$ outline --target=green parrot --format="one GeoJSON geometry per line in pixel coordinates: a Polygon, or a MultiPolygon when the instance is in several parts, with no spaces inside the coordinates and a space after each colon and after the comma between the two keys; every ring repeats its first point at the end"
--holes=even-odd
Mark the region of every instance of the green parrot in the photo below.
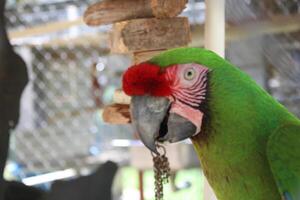
{"type": "Polygon", "coordinates": [[[178,48],[166,51],[145,62],[130,67],[123,75],[123,89],[126,94],[132,96],[131,105],[132,122],[144,144],[153,152],[158,153],[155,142],[177,142],[187,138],[191,138],[202,166],[203,171],[219,200],[300,200],[300,120],[292,114],[252,80],[249,76],[230,63],[211,51],[199,48],[178,48]]]}

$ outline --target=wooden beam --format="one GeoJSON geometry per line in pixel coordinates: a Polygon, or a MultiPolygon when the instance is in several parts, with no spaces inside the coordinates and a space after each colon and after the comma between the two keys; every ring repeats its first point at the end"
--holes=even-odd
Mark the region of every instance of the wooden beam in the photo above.
{"type": "MultiPolygon", "coordinates": [[[[279,15],[256,21],[252,21],[238,25],[226,25],[226,42],[237,41],[261,35],[287,33],[300,31],[300,14],[288,16],[283,15],[279,15]]],[[[204,46],[204,25],[199,25],[193,26],[191,28],[192,37],[192,41],[188,46],[196,47],[200,47],[204,46]]]]}
{"type": "MultiPolygon", "coordinates": [[[[300,30],[300,13],[299,14],[287,16],[283,15],[278,15],[268,18],[257,21],[253,21],[249,22],[239,25],[226,25],[226,42],[241,40],[260,35],[271,34],[276,34],[285,33],[296,32],[300,30]]],[[[21,30],[13,30],[9,31],[9,37],[11,41],[28,37],[34,37],[34,36],[47,34],[64,30],[74,27],[84,25],[84,21],[80,18],[75,20],[69,21],[64,21],[52,22],[28,28],[21,30]]],[[[191,26],[191,35],[192,41],[188,46],[199,47],[204,46],[204,26],[202,25],[191,26]]],[[[70,42],[68,40],[60,39],[55,39],[45,43],[51,45],[53,41],[59,45],[65,45],[70,42]]],[[[107,43],[107,33],[97,33],[99,36],[99,41],[96,41],[96,43],[107,43]]],[[[83,41],[80,36],[76,38],[72,38],[72,41],[83,43],[84,39],[83,41]]],[[[92,36],[94,34],[90,34],[90,36],[96,38],[96,36],[92,36]]]]}
{"type": "Polygon", "coordinates": [[[227,41],[240,40],[244,39],[261,35],[270,34],[286,33],[298,31],[300,30],[300,14],[296,14],[298,15],[279,15],[260,20],[246,23],[243,24],[238,26],[228,26],[228,32],[226,31],[228,34],[227,41]]]}
{"type": "Polygon", "coordinates": [[[82,18],[80,18],[73,20],[69,20],[53,22],[47,23],[33,27],[24,29],[22,30],[15,30],[9,31],[9,38],[12,39],[18,39],[27,37],[31,37],[39,35],[47,34],[60,31],[65,30],[74,26],[84,25],[82,18]]]}
{"type": "Polygon", "coordinates": [[[112,32],[111,39],[111,48],[112,52],[121,53],[155,50],[172,48],[184,46],[187,46],[191,39],[190,33],[190,29],[188,19],[184,17],[177,17],[178,18],[155,19],[157,18],[145,19],[139,19],[121,22],[115,24],[112,32]]]}
{"type": "Polygon", "coordinates": [[[84,14],[84,20],[87,25],[92,26],[97,26],[107,24],[111,24],[117,22],[134,19],[141,18],[150,18],[154,17],[161,18],[167,18],[174,17],[181,13],[185,6],[188,0],[105,0],[94,4],[89,7],[84,14]]]}
{"type": "MultiPolygon", "coordinates": [[[[80,37],[70,37],[66,38],[62,37],[58,38],[58,37],[51,40],[48,40],[42,43],[42,45],[44,48],[56,46],[59,47],[66,47],[70,45],[71,44],[74,46],[79,46],[77,47],[84,46],[87,44],[91,46],[92,47],[98,48],[100,47],[104,49],[107,48],[108,50],[108,44],[109,37],[107,33],[88,33],[86,34],[81,34],[80,37]]],[[[32,44],[32,46],[35,46],[35,44],[32,44]]]]}

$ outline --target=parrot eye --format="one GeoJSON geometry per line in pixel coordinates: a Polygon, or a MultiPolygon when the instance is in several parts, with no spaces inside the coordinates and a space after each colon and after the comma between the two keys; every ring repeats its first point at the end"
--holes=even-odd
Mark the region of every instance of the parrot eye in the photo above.
{"type": "Polygon", "coordinates": [[[195,78],[196,72],[193,68],[190,68],[186,70],[184,74],[184,78],[187,80],[191,80],[195,78]]]}

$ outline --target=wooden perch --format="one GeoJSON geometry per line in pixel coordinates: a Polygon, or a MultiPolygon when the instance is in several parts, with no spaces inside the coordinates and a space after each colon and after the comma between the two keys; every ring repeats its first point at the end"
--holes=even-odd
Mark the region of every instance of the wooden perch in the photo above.
{"type": "Polygon", "coordinates": [[[109,24],[122,21],[139,18],[149,18],[153,17],[162,18],[174,17],[181,13],[185,6],[188,0],[106,0],[99,2],[92,5],[87,9],[84,15],[84,20],[87,25],[94,26],[109,24]]]}
{"type": "Polygon", "coordinates": [[[112,124],[127,124],[131,122],[129,107],[129,105],[121,104],[111,104],[113,105],[106,106],[103,111],[102,117],[103,117],[104,122],[112,124]]]}
{"type": "Polygon", "coordinates": [[[187,46],[191,39],[190,29],[188,19],[185,17],[178,17],[174,18],[157,19],[155,18],[147,19],[139,19],[121,22],[115,24],[111,36],[111,48],[112,52],[119,53],[123,53],[143,51],[156,50],[173,48],[178,47],[187,46]]]}

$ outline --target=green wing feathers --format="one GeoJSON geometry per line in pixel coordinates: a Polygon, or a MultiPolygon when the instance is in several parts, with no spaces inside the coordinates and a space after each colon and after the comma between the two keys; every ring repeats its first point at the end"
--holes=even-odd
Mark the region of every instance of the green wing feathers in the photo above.
{"type": "Polygon", "coordinates": [[[275,132],[271,135],[268,141],[267,154],[272,172],[276,181],[279,190],[284,200],[300,200],[300,126],[297,122],[282,126],[275,132]]]}

